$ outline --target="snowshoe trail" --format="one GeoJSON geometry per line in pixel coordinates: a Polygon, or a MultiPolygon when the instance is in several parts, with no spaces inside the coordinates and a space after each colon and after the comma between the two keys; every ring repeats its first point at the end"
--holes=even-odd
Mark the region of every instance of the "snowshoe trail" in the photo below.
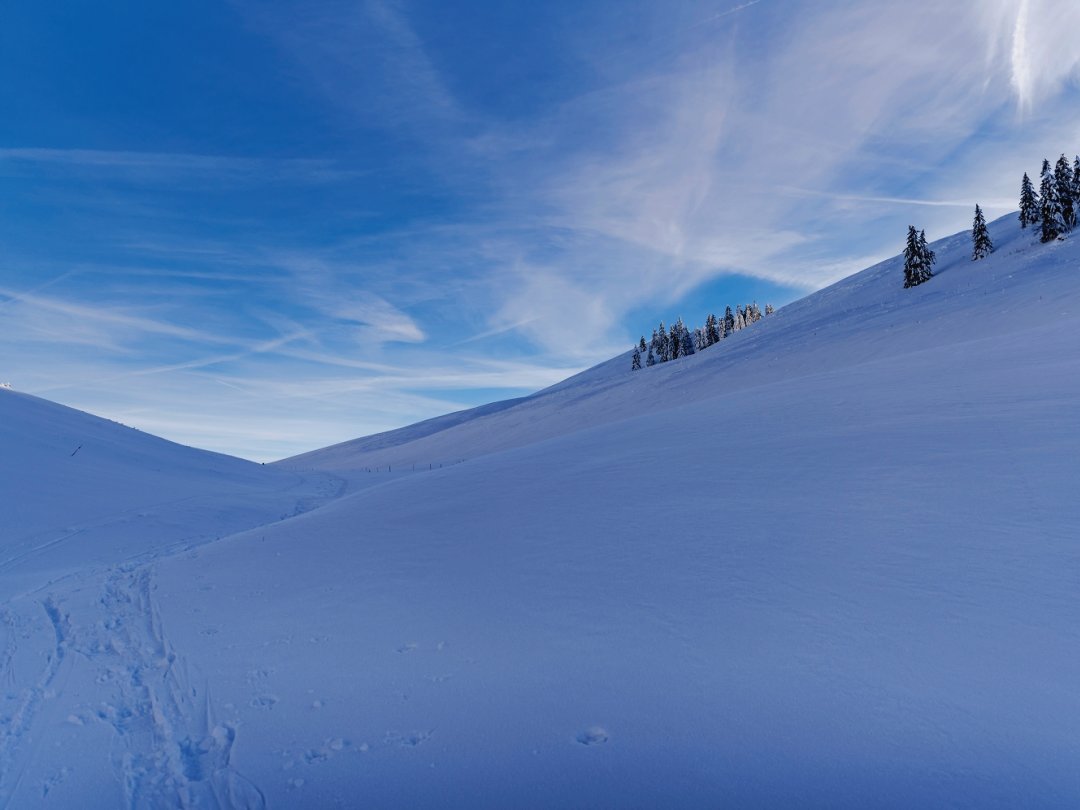
{"type": "Polygon", "coordinates": [[[18,786],[27,762],[25,743],[29,742],[32,750],[35,746],[31,728],[35,717],[44,701],[51,696],[51,688],[59,673],[66,655],[68,626],[66,618],[51,600],[47,599],[40,604],[53,628],[55,639],[54,646],[43,653],[45,662],[31,686],[19,690],[14,688],[17,682],[16,663],[20,653],[18,641],[34,637],[26,620],[9,609],[3,610],[3,621],[7,638],[4,651],[0,656],[0,678],[4,685],[4,698],[3,731],[0,735],[0,806],[8,808],[13,793],[18,786]]]}
{"type": "Polygon", "coordinates": [[[233,725],[215,723],[208,689],[194,678],[167,638],[153,594],[151,566],[124,566],[110,573],[99,601],[104,616],[72,647],[98,668],[98,682],[111,686],[111,700],[97,708],[96,717],[114,728],[120,746],[113,753],[114,766],[121,777],[127,806],[132,808],[161,807],[245,809],[266,807],[262,792],[231,765],[231,757],[237,734],[233,725]]]}

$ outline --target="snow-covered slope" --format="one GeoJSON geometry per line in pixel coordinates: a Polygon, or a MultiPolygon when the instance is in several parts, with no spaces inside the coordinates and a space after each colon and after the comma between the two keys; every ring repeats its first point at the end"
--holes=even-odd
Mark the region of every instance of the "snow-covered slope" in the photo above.
{"type": "Polygon", "coordinates": [[[777,382],[793,382],[795,378],[994,334],[1026,330],[1047,315],[1043,308],[1060,305],[1076,295],[1071,275],[1046,273],[1049,266],[1074,262],[1073,243],[1038,245],[1033,232],[1019,229],[1012,214],[990,225],[997,249],[992,257],[977,264],[970,262],[970,236],[964,232],[934,244],[939,260],[934,282],[912,290],[902,290],[902,257],[890,259],[792,304],[714,347],[678,361],[630,373],[630,353],[599,365],[531,396],[452,414],[395,431],[351,441],[277,462],[284,467],[329,469],[363,481],[369,469],[424,469],[522,446],[567,433],[717,397],[734,396],[754,386],[777,382]],[[1024,279],[1013,276],[1032,273],[1032,267],[1044,270],[1024,279]]]}
{"type": "MultiPolygon", "coordinates": [[[[988,261],[970,263],[966,234],[938,243],[938,275],[925,286],[904,291],[896,259],[821,291],[694,357],[633,373],[620,357],[539,394],[287,460],[259,473],[299,476],[301,489],[330,488],[332,473],[350,481],[346,494],[304,514],[133,561],[118,560],[57,581],[43,574],[32,596],[5,605],[6,641],[0,667],[7,727],[0,737],[0,801],[10,805],[102,806],[731,807],[1066,807],[1080,802],[1080,581],[1080,468],[1080,240],[1038,246],[1009,219],[991,226],[998,250],[988,261]]],[[[216,516],[200,511],[186,526],[213,536],[216,516]]]]}
{"type": "MultiPolygon", "coordinates": [[[[279,515],[282,508],[295,509],[297,499],[318,494],[305,491],[301,476],[226,456],[179,445],[119,424],[11,390],[0,390],[0,491],[3,495],[3,527],[0,533],[0,581],[14,572],[48,570],[53,574],[81,569],[91,562],[115,562],[118,556],[145,554],[180,539],[189,539],[202,531],[202,521],[169,527],[172,512],[181,512],[183,524],[190,523],[195,512],[204,511],[214,536],[279,515]],[[240,514],[254,507],[255,514],[240,514]]],[[[326,490],[335,485],[324,475],[326,490]]]]}

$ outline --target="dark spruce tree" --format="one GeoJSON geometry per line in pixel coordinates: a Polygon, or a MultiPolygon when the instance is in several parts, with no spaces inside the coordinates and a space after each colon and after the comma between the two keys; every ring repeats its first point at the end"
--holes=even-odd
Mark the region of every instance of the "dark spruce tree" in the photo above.
{"type": "Polygon", "coordinates": [[[726,306],[725,315],[722,323],[723,329],[722,336],[726,337],[734,332],[735,326],[735,319],[730,306],[726,306]]]}
{"type": "Polygon", "coordinates": [[[1061,154],[1055,166],[1054,173],[1054,179],[1062,214],[1062,219],[1066,229],[1070,230],[1076,226],[1076,205],[1077,201],[1074,194],[1073,181],[1073,170],[1065,154],[1061,154]]]}
{"type": "Polygon", "coordinates": [[[1065,232],[1066,228],[1062,206],[1057,191],[1057,184],[1048,160],[1044,160],[1041,178],[1040,193],[1041,209],[1040,213],[1041,225],[1041,241],[1045,243],[1052,241],[1065,232]]]}
{"type": "Polygon", "coordinates": [[[1040,220],[1040,207],[1038,198],[1030,179],[1026,172],[1023,176],[1020,199],[1020,222],[1023,229],[1031,225],[1038,224],[1040,220]]]}
{"type": "Polygon", "coordinates": [[[652,348],[649,348],[646,360],[646,367],[650,367],[654,366],[657,362],[652,348]]]}
{"type": "Polygon", "coordinates": [[[973,247],[972,261],[976,261],[984,258],[993,252],[993,245],[988,231],[983,213],[978,203],[975,209],[975,215],[972,233],[973,247]]]}
{"type": "Polygon", "coordinates": [[[933,276],[931,268],[936,261],[936,253],[930,249],[926,237],[925,230],[920,230],[919,239],[919,248],[921,252],[924,269],[924,282],[933,276]]]}
{"type": "MultiPolygon", "coordinates": [[[[1073,195],[1074,201],[1080,201],[1080,156],[1076,156],[1074,159],[1073,168],[1073,195]]],[[[1077,205],[1078,211],[1078,216],[1080,216],[1080,205],[1077,205]]]]}
{"type": "Polygon", "coordinates": [[[672,360],[678,359],[682,354],[682,339],[680,326],[682,322],[680,317],[676,323],[672,325],[669,335],[669,359],[672,360]]]}
{"type": "Polygon", "coordinates": [[[637,346],[635,346],[632,357],[632,370],[636,371],[642,369],[642,364],[640,348],[637,346]]]}
{"type": "Polygon", "coordinates": [[[670,343],[664,323],[661,321],[657,332],[658,336],[658,348],[657,355],[659,362],[666,362],[671,359],[670,354],[670,343]]]}
{"type": "Polygon", "coordinates": [[[921,283],[921,262],[918,241],[918,232],[912,224],[909,228],[904,254],[904,288],[911,288],[921,283]]]}
{"type": "Polygon", "coordinates": [[[639,351],[644,354],[647,350],[647,345],[643,335],[641,337],[638,346],[639,351]]]}

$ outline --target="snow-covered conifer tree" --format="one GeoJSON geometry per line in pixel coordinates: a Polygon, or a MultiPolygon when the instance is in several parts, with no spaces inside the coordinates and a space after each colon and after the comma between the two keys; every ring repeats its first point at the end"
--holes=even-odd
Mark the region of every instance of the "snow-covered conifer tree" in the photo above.
{"type": "Polygon", "coordinates": [[[666,362],[671,359],[670,352],[670,343],[664,323],[661,320],[657,333],[657,355],[659,362],[666,362]]]}
{"type": "Polygon", "coordinates": [[[646,362],[646,366],[649,367],[654,366],[657,362],[652,348],[650,347],[647,355],[646,362]]]}
{"type": "Polygon", "coordinates": [[[642,366],[641,361],[641,353],[639,347],[635,346],[632,357],[632,370],[640,370],[642,366]]]}
{"type": "Polygon", "coordinates": [[[699,351],[709,346],[706,328],[703,327],[699,327],[695,329],[693,336],[696,351],[699,351]]]}
{"type": "Polygon", "coordinates": [[[993,251],[993,247],[991,239],[989,235],[983,213],[978,203],[975,209],[975,215],[972,233],[973,247],[972,261],[976,261],[986,257],[993,251]]]}
{"type": "Polygon", "coordinates": [[[746,326],[745,314],[744,310],[736,305],[736,311],[734,321],[734,331],[740,331],[746,326]]]}
{"type": "Polygon", "coordinates": [[[1040,221],[1040,204],[1029,176],[1025,173],[1023,176],[1020,199],[1020,221],[1022,228],[1036,224],[1040,221]]]}
{"type": "Polygon", "coordinates": [[[641,336],[638,346],[639,351],[644,354],[647,350],[647,345],[645,341],[644,336],[641,336]]]}
{"type": "Polygon", "coordinates": [[[706,320],[706,329],[707,345],[712,345],[716,343],[721,339],[720,330],[717,317],[713,314],[709,314],[706,320]]]}
{"type": "Polygon", "coordinates": [[[682,354],[682,338],[681,331],[683,327],[681,317],[672,326],[669,335],[669,359],[674,360],[679,358],[682,354]]]}
{"type": "Polygon", "coordinates": [[[1062,219],[1067,229],[1071,230],[1076,224],[1076,202],[1073,189],[1073,171],[1065,154],[1061,154],[1055,166],[1054,173],[1054,179],[1062,214],[1062,219]]]}
{"type": "Polygon", "coordinates": [[[775,311],[772,305],[767,303],[765,307],[764,314],[765,316],[772,315],[775,311]]]}
{"type": "Polygon", "coordinates": [[[679,322],[680,328],[680,339],[682,344],[681,353],[684,357],[695,353],[694,339],[689,330],[680,318],[679,322]]]}
{"type": "Polygon", "coordinates": [[[725,337],[731,334],[735,328],[735,319],[730,306],[726,306],[725,315],[723,321],[723,330],[722,335],[725,337]]]}
{"type": "Polygon", "coordinates": [[[1044,160],[1040,187],[1041,209],[1040,213],[1041,225],[1041,241],[1045,243],[1055,239],[1067,230],[1060,198],[1057,192],[1057,184],[1048,160],[1044,160]]]}

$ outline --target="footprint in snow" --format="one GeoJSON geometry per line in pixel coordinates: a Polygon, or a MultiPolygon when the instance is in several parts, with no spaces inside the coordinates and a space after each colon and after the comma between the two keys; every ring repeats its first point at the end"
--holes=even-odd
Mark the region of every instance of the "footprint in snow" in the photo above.
{"type": "Polygon", "coordinates": [[[249,702],[252,707],[271,710],[275,704],[280,700],[277,696],[271,695],[262,695],[254,698],[249,702]]]}
{"type": "Polygon", "coordinates": [[[580,743],[587,746],[591,746],[606,743],[609,739],[609,734],[605,729],[599,726],[592,726],[578,734],[576,739],[580,743]]]}

